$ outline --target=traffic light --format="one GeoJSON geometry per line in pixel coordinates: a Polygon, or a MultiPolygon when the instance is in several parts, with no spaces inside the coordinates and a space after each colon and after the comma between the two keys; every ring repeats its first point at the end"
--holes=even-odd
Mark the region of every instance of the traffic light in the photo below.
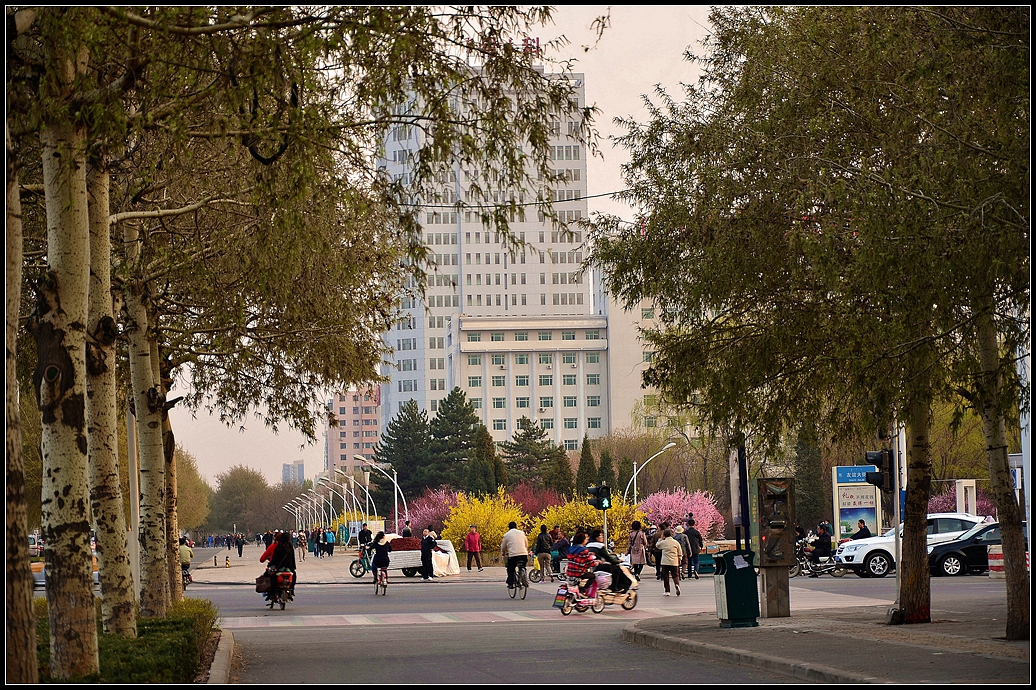
{"type": "Polygon", "coordinates": [[[896,483],[895,470],[893,460],[893,451],[888,450],[870,451],[866,452],[866,461],[877,466],[878,472],[867,472],[865,478],[866,482],[875,486],[884,491],[894,491],[896,483]]]}
{"type": "Polygon", "coordinates": [[[594,486],[587,487],[587,494],[591,497],[587,499],[588,504],[600,510],[609,510],[612,506],[611,495],[611,488],[604,484],[600,487],[594,486]]]}

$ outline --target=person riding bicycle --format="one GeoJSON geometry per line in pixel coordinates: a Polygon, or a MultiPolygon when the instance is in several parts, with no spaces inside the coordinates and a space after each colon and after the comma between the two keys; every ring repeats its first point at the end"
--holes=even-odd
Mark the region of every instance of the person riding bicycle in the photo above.
{"type": "Polygon", "coordinates": [[[507,576],[507,589],[513,589],[516,584],[516,569],[519,565],[525,567],[528,563],[529,546],[525,533],[517,528],[517,523],[513,521],[508,524],[509,530],[503,536],[500,553],[502,558],[506,560],[507,576]]]}
{"type": "Polygon", "coordinates": [[[180,537],[179,542],[179,553],[181,568],[186,579],[190,582],[191,578],[189,571],[194,553],[190,546],[188,545],[185,537],[180,537]]]}
{"type": "Polygon", "coordinates": [[[598,562],[596,554],[586,547],[590,535],[578,531],[572,538],[572,546],[568,549],[566,576],[570,582],[582,589],[589,578],[593,577],[594,567],[598,562]]]}
{"type": "Polygon", "coordinates": [[[379,569],[388,567],[390,559],[389,554],[392,550],[390,542],[386,539],[384,531],[379,531],[369,546],[373,552],[373,558],[371,564],[375,585],[378,580],[379,569]]]}

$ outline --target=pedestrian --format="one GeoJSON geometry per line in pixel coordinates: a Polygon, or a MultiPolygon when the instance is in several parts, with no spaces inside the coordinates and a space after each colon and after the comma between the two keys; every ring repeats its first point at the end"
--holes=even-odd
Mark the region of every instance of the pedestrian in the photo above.
{"type": "Polygon", "coordinates": [[[333,556],[334,549],[336,541],[336,535],[334,529],[328,529],[326,534],[327,546],[327,550],[328,556],[333,556]]]}
{"type": "Polygon", "coordinates": [[[357,536],[358,544],[362,554],[363,548],[372,542],[372,534],[368,527],[367,523],[363,523],[357,536]]]}
{"type": "Polygon", "coordinates": [[[681,574],[690,570],[691,566],[691,556],[690,558],[691,549],[690,540],[682,524],[674,528],[673,538],[681,545],[682,557],[680,568],[681,574]]]}
{"type": "Polygon", "coordinates": [[[656,543],[663,538],[663,531],[669,527],[668,522],[663,522],[657,527],[652,526],[652,530],[648,533],[648,542],[651,553],[653,559],[656,572],[656,580],[661,580],[662,576],[660,559],[661,555],[656,543]]]}
{"type": "Polygon", "coordinates": [[[244,534],[238,533],[235,537],[235,541],[238,552],[239,558],[243,557],[244,538],[244,534]]]}
{"type": "Polygon", "coordinates": [[[632,572],[638,581],[640,580],[640,575],[646,563],[646,553],[648,546],[648,540],[643,530],[640,521],[634,521],[631,525],[627,554],[629,555],[632,572]]]}
{"type": "Polygon", "coordinates": [[[545,524],[541,524],[540,531],[535,541],[534,552],[536,556],[537,566],[544,580],[548,577],[553,581],[553,573],[551,567],[551,554],[553,547],[553,540],[548,532],[545,524]]]}
{"type": "Polygon", "coordinates": [[[321,527],[318,531],[318,557],[323,558],[327,552],[327,532],[325,528],[321,527]]]}
{"type": "Polygon", "coordinates": [[[421,543],[421,556],[423,581],[429,581],[435,577],[432,560],[432,555],[433,551],[446,552],[436,544],[432,524],[423,530],[423,537],[421,543]]]}
{"type": "Polygon", "coordinates": [[[558,535],[554,543],[554,547],[552,551],[552,564],[554,573],[561,577],[561,561],[567,558],[568,552],[572,544],[562,531],[557,527],[558,535]]]}
{"type": "Polygon", "coordinates": [[[469,526],[469,531],[465,538],[464,548],[467,553],[467,570],[471,572],[472,558],[475,562],[479,573],[483,571],[480,555],[482,548],[480,535],[475,524],[469,526]]]}
{"type": "Polygon", "coordinates": [[[297,547],[300,553],[301,560],[305,561],[308,548],[307,538],[304,530],[299,530],[296,541],[297,547]]]}
{"type": "Polygon", "coordinates": [[[688,573],[688,578],[700,579],[698,571],[699,567],[699,556],[701,551],[704,547],[704,541],[701,534],[695,527],[696,523],[693,518],[689,520],[689,525],[685,533],[690,544],[690,555],[688,573]]]}
{"type": "Polygon", "coordinates": [[[664,586],[664,596],[670,596],[670,577],[674,580],[676,593],[679,597],[681,592],[679,585],[680,575],[680,565],[682,561],[682,553],[680,545],[673,537],[673,531],[667,528],[662,531],[662,538],[655,544],[661,555],[660,560],[664,586]]]}
{"type": "Polygon", "coordinates": [[[405,520],[405,524],[400,536],[405,537],[412,537],[412,532],[410,522],[410,520],[405,520]]]}

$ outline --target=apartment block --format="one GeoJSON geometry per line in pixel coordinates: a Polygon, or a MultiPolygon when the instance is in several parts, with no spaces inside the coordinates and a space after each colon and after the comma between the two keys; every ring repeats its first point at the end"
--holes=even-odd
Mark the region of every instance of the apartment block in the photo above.
{"type": "Polygon", "coordinates": [[[337,422],[337,426],[329,426],[325,431],[325,462],[324,471],[333,476],[336,469],[352,475],[363,468],[356,456],[371,460],[382,429],[381,386],[372,386],[353,389],[337,395],[329,400],[328,407],[337,422]]]}

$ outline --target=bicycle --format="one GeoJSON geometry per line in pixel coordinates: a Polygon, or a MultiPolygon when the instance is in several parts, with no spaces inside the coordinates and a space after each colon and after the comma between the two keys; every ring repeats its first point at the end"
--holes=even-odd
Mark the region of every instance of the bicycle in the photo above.
{"type": "Polygon", "coordinates": [[[373,570],[371,563],[372,556],[370,548],[361,548],[358,558],[351,563],[349,568],[350,572],[354,577],[359,578],[368,572],[373,570]]]}
{"type": "Polygon", "coordinates": [[[525,565],[519,564],[515,570],[515,586],[508,590],[510,598],[514,599],[517,594],[523,601],[526,597],[529,585],[529,580],[527,574],[525,565]]]}
{"type": "Polygon", "coordinates": [[[189,584],[193,584],[193,578],[190,573],[188,564],[183,564],[181,569],[182,571],[182,587],[184,591],[189,584]],[[188,567],[183,567],[185,565],[188,567]]]}
{"type": "MultiPolygon", "coordinates": [[[[544,571],[539,567],[539,560],[537,557],[532,568],[528,574],[528,578],[532,583],[537,584],[544,581],[544,571]]],[[[554,579],[562,580],[561,575],[556,574],[552,571],[550,562],[548,560],[546,573],[548,581],[553,582],[554,579]]]]}
{"type": "Polygon", "coordinates": [[[377,596],[380,588],[381,595],[385,596],[387,592],[388,577],[387,568],[381,567],[383,568],[378,568],[378,575],[375,584],[375,595],[377,596]]]}

